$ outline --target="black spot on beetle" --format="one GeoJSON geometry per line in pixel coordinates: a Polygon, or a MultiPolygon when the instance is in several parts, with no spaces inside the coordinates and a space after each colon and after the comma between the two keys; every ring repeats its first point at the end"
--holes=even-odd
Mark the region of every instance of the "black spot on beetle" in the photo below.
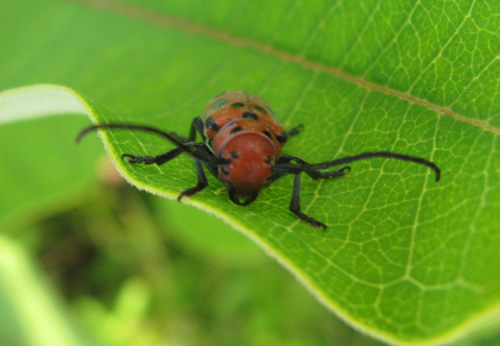
{"type": "Polygon", "coordinates": [[[234,151],[235,152],[231,152],[231,157],[234,158],[238,158],[239,155],[238,152],[234,151]]]}
{"type": "Polygon", "coordinates": [[[222,166],[221,169],[224,174],[229,174],[229,170],[226,166],[222,166]]]}
{"type": "Polygon", "coordinates": [[[258,115],[254,113],[250,112],[244,112],[243,114],[243,118],[249,118],[254,120],[258,120],[258,115]]]}
{"type": "Polygon", "coordinates": [[[236,108],[243,108],[245,106],[244,103],[240,102],[238,102],[231,104],[231,107],[236,108]]]}
{"type": "Polygon", "coordinates": [[[238,126],[236,127],[231,130],[231,133],[235,133],[241,131],[242,129],[242,127],[238,126]]]}
{"type": "Polygon", "coordinates": [[[268,114],[268,112],[263,108],[259,106],[255,105],[255,107],[254,105],[255,109],[264,114],[268,114]]]}
{"type": "Polygon", "coordinates": [[[272,136],[270,132],[266,130],[263,131],[264,135],[265,135],[269,138],[272,139],[272,136]]]}
{"type": "Polygon", "coordinates": [[[208,129],[216,131],[219,130],[219,126],[217,124],[213,119],[212,117],[208,117],[206,120],[205,125],[208,129]]]}
{"type": "Polygon", "coordinates": [[[208,111],[210,113],[211,113],[222,107],[229,102],[229,99],[225,98],[223,98],[217,99],[217,97],[216,96],[215,100],[210,107],[208,111]]]}

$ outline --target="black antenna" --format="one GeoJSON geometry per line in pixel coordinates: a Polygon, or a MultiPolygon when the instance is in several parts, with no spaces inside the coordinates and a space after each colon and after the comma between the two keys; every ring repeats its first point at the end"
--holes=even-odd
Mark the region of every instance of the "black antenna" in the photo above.
{"type": "Polygon", "coordinates": [[[434,170],[436,174],[436,182],[440,181],[441,172],[438,166],[432,162],[422,158],[401,154],[389,152],[369,152],[330,161],[314,164],[299,165],[293,164],[278,164],[276,167],[279,172],[288,173],[296,173],[320,170],[328,168],[332,166],[340,165],[362,160],[374,158],[378,157],[395,159],[412,162],[426,166],[434,170]]]}
{"type": "Polygon", "coordinates": [[[229,163],[229,160],[221,158],[214,156],[209,156],[203,155],[198,152],[191,150],[191,147],[180,141],[174,136],[168,133],[158,129],[151,127],[142,125],[128,124],[103,124],[99,125],[94,125],[84,129],[77,135],[76,140],[77,145],[84,136],[93,131],[100,129],[120,129],[141,131],[153,133],[161,136],[169,141],[181,149],[187,154],[194,158],[206,163],[216,165],[221,165],[229,163]]]}

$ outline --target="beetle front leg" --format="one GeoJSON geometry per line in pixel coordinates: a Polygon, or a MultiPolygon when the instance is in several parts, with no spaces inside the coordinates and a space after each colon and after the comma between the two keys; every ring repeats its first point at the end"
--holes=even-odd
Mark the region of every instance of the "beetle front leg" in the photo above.
{"type": "MultiPolygon", "coordinates": [[[[161,165],[175,158],[186,151],[182,148],[175,148],[165,153],[155,156],[144,155],[144,156],[129,154],[122,154],[122,158],[129,158],[128,162],[132,164],[142,163],[147,164],[154,164],[161,165]]],[[[193,151],[201,156],[199,157],[206,157],[208,161],[213,155],[210,151],[206,149],[206,145],[204,143],[188,142],[184,144],[188,148],[194,148],[193,151]]]]}
{"type": "Polygon", "coordinates": [[[297,174],[295,174],[294,181],[292,196],[289,208],[296,216],[303,220],[307,222],[314,227],[321,227],[324,229],[328,228],[325,224],[312,218],[301,212],[300,201],[300,183],[301,185],[300,177],[300,173],[297,174]]]}
{"type": "Polygon", "coordinates": [[[143,156],[128,154],[122,154],[122,158],[129,158],[128,163],[135,164],[139,163],[150,164],[154,164],[161,165],[173,159],[184,152],[181,148],[177,148],[167,152],[153,157],[147,155],[143,156]]]}

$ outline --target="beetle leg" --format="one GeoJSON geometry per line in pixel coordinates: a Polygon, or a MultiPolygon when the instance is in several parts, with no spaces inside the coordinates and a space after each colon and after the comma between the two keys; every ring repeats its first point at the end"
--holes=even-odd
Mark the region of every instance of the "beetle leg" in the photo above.
{"type": "Polygon", "coordinates": [[[284,145],[287,141],[289,137],[299,134],[302,129],[303,129],[303,125],[301,124],[287,131],[284,131],[276,137],[276,138],[281,145],[284,145]]]}
{"type": "MultiPolygon", "coordinates": [[[[315,180],[318,179],[328,179],[334,177],[340,177],[346,175],[345,171],[349,171],[351,170],[350,166],[346,166],[338,170],[333,171],[321,172],[320,170],[304,171],[308,175],[315,180]]],[[[309,164],[305,161],[297,156],[291,155],[283,155],[278,160],[277,164],[285,164],[294,161],[298,163],[303,166],[308,166],[309,164]]]]}
{"type": "Polygon", "coordinates": [[[345,171],[349,171],[351,170],[350,166],[346,166],[338,170],[332,171],[323,172],[319,171],[320,170],[314,171],[306,172],[311,178],[315,180],[318,179],[326,179],[345,176],[345,171]]]}
{"type": "Polygon", "coordinates": [[[204,128],[205,128],[203,121],[201,117],[197,117],[195,118],[194,118],[191,124],[189,140],[191,141],[195,141],[196,137],[196,133],[200,134],[201,137],[204,142],[206,139],[204,132],[204,128]]]}
{"type": "Polygon", "coordinates": [[[185,143],[190,142],[194,142],[196,139],[196,133],[199,133],[203,140],[204,142],[205,140],[204,129],[204,125],[202,120],[201,117],[195,117],[191,123],[189,133],[189,137],[186,137],[177,133],[178,132],[170,132],[169,134],[176,139],[181,142],[185,143]]]}
{"type": "MultiPolygon", "coordinates": [[[[181,154],[185,152],[182,148],[176,148],[167,152],[153,157],[148,155],[142,156],[130,154],[122,154],[122,158],[129,158],[128,162],[132,164],[140,163],[149,164],[154,164],[161,165],[175,158],[181,154]]],[[[208,158],[214,155],[208,150],[206,150],[206,144],[202,143],[189,142],[184,144],[187,147],[195,147],[195,151],[198,155],[202,157],[206,156],[208,160],[208,158]]]]}
{"type": "Polygon", "coordinates": [[[208,186],[208,182],[201,162],[199,160],[195,159],[195,166],[198,180],[197,185],[182,192],[177,198],[178,201],[180,201],[182,197],[187,196],[191,196],[201,191],[206,187],[208,186]]]}
{"type": "Polygon", "coordinates": [[[301,129],[302,131],[304,127],[303,124],[299,124],[299,125],[291,129],[286,132],[288,136],[288,137],[293,136],[294,136],[300,133],[301,129]]]}
{"type": "MultiPolygon", "coordinates": [[[[153,157],[148,155],[142,156],[130,154],[122,154],[122,158],[129,158],[128,162],[132,164],[140,163],[149,164],[154,164],[161,165],[175,158],[184,152],[186,152],[181,148],[176,148],[169,151],[159,155],[153,157]]],[[[191,142],[185,143],[186,147],[194,147],[198,145],[198,143],[191,142]]]]}
{"type": "Polygon", "coordinates": [[[154,164],[161,165],[169,161],[178,156],[184,152],[182,149],[177,148],[167,152],[153,157],[154,156],[147,156],[149,155],[141,156],[129,154],[122,154],[122,158],[129,158],[128,163],[134,164],[139,163],[150,164],[154,164]]]}
{"type": "Polygon", "coordinates": [[[292,196],[289,208],[294,214],[302,220],[306,221],[311,225],[315,227],[321,227],[324,229],[328,228],[325,224],[312,218],[301,212],[300,201],[300,173],[297,174],[295,174],[294,181],[292,196]]]}

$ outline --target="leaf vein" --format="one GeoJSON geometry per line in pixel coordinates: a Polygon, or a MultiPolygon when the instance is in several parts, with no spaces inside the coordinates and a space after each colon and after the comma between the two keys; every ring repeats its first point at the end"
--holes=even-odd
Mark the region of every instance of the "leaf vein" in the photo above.
{"type": "Polygon", "coordinates": [[[168,27],[220,41],[232,46],[252,49],[263,54],[275,57],[286,62],[292,62],[307,69],[318,71],[325,73],[367,89],[402,99],[410,103],[421,105],[438,113],[449,116],[457,120],[480,128],[496,135],[500,134],[500,129],[486,121],[474,119],[464,115],[456,113],[451,108],[431,103],[427,100],[418,98],[407,93],[370,82],[361,77],[349,74],[338,68],[327,65],[306,59],[302,56],[283,51],[264,43],[236,36],[224,31],[215,29],[196,23],[182,19],[160,14],[131,5],[119,3],[112,0],[73,0],[95,8],[121,14],[130,17],[146,21],[162,27],[168,27]]]}

